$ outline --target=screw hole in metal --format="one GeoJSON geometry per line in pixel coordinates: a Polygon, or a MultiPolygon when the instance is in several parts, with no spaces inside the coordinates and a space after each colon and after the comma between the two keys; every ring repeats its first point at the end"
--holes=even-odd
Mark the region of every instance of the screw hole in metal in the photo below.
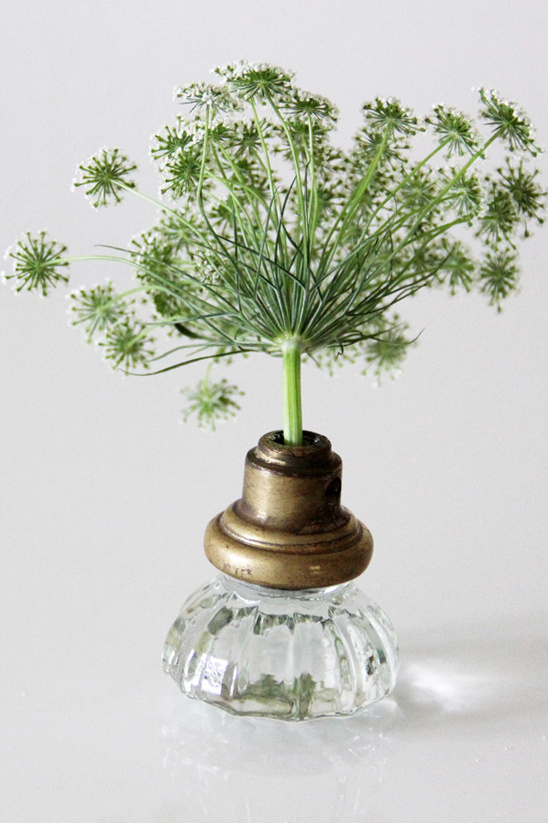
{"type": "Polygon", "coordinates": [[[337,477],[332,480],[328,485],[325,490],[325,496],[330,497],[340,496],[341,490],[341,479],[337,477]]]}

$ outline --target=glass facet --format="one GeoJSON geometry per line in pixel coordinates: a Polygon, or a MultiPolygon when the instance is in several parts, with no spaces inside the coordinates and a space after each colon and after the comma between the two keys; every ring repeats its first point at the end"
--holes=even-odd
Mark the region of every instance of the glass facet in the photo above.
{"type": "Polygon", "coordinates": [[[296,720],[351,714],[389,694],[395,685],[398,651],[394,631],[386,615],[352,583],[322,589],[291,591],[256,586],[221,574],[188,599],[167,637],[163,657],[164,669],[187,695],[218,706],[232,713],[296,720]]]}

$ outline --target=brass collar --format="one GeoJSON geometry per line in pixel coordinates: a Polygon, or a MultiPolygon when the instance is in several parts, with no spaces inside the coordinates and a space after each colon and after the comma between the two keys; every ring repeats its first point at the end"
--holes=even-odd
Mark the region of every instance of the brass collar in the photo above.
{"type": "Polygon", "coordinates": [[[342,465],[340,457],[332,451],[330,441],[321,435],[304,431],[303,446],[285,446],[281,432],[272,432],[261,437],[257,447],[249,451],[246,458],[242,497],[209,523],[205,536],[205,551],[208,558],[218,569],[231,576],[248,582],[280,589],[312,589],[340,584],[355,578],[365,570],[371,558],[374,543],[368,529],[340,504],[342,465]]]}

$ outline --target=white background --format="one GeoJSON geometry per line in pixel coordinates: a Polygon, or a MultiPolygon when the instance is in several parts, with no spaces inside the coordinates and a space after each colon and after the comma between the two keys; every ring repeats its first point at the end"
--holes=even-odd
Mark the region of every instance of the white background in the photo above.
{"type": "MultiPolygon", "coordinates": [[[[383,606],[396,625],[402,649],[401,677],[393,697],[359,718],[292,725],[239,719],[187,702],[161,672],[159,658],[164,636],[185,597],[213,574],[200,548],[208,519],[239,495],[244,455],[262,433],[280,427],[280,363],[257,356],[226,371],[246,392],[240,416],[211,435],[180,424],[180,387],[201,377],[199,367],[156,378],[130,379],[111,372],[68,322],[63,289],[47,300],[0,289],[1,378],[0,739],[1,823],[196,823],[220,819],[229,823],[439,823],[548,820],[546,453],[546,270],[548,231],[539,230],[522,251],[522,290],[498,316],[478,295],[453,299],[436,292],[414,300],[402,313],[422,335],[399,380],[377,389],[350,366],[334,379],[310,366],[304,372],[305,427],[328,435],[345,463],[343,502],[373,530],[375,557],[360,585],[383,606]]],[[[121,245],[154,222],[154,208],[130,199],[115,209],[94,211],[70,185],[77,165],[102,146],[121,146],[140,164],[139,186],[155,195],[158,186],[147,155],[149,135],[176,115],[172,86],[209,78],[209,68],[240,58],[268,61],[296,70],[299,84],[334,100],[341,107],[340,141],[345,144],[359,123],[359,104],[376,95],[395,95],[424,115],[438,101],[475,112],[474,86],[494,87],[523,106],[547,143],[548,6],[543,0],[378,2],[170,0],[77,1],[4,0],[0,12],[1,118],[0,243],[6,247],[25,230],[47,229],[76,253],[89,253],[99,241],[121,245]]],[[[91,262],[73,267],[72,286],[95,283],[121,272],[91,262]]]]}

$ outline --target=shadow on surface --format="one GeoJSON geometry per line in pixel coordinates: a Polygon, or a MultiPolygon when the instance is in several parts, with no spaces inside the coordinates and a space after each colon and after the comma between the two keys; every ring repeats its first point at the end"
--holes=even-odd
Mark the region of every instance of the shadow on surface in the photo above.
{"type": "Polygon", "coordinates": [[[541,613],[524,619],[510,618],[467,626],[456,623],[417,637],[404,648],[400,672],[394,698],[399,710],[393,728],[424,726],[432,721],[445,726],[468,725],[473,732],[480,724],[484,729],[508,721],[522,725],[529,719],[534,722],[540,711],[548,709],[548,693],[545,687],[548,677],[548,618],[541,613]]]}
{"type": "Polygon", "coordinates": [[[181,794],[191,821],[206,821],[221,813],[226,823],[291,823],[295,819],[294,797],[300,797],[299,821],[314,823],[357,823],[383,820],[377,801],[381,782],[386,782],[391,757],[408,738],[427,741],[430,734],[445,735],[448,739],[474,735],[487,737],[538,723],[539,712],[547,709],[548,647],[544,614],[524,619],[507,619],[472,625],[457,624],[436,628],[404,645],[403,660],[395,695],[354,716],[295,723],[256,718],[236,717],[209,706],[180,697],[176,692],[164,708],[162,728],[166,768],[181,794]]]}

